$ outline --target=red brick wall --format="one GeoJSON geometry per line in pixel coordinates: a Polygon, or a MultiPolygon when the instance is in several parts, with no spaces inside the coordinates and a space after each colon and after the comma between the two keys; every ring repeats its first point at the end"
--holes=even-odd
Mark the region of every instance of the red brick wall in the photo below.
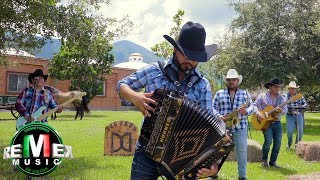
{"type": "MultiPolygon", "coordinates": [[[[105,84],[105,96],[97,96],[92,99],[88,107],[93,110],[100,110],[121,109],[121,102],[116,90],[117,81],[129,75],[135,71],[127,69],[119,68],[113,68],[111,74],[106,77],[105,84]]],[[[7,79],[8,72],[24,73],[28,74],[33,72],[37,69],[42,69],[46,75],[48,72],[48,60],[39,59],[33,58],[29,58],[13,56],[6,56],[11,61],[18,61],[19,66],[14,67],[10,67],[6,69],[0,66],[0,96],[7,95],[18,95],[18,93],[7,93],[7,79]]],[[[51,80],[50,75],[46,82],[47,85],[52,86],[64,92],[68,91],[70,85],[70,81],[60,81],[52,79],[51,80]]]]}

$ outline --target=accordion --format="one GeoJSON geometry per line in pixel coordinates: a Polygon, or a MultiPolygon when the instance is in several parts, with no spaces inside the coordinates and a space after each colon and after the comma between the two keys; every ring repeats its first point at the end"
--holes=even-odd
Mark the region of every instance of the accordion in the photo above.
{"type": "Polygon", "coordinates": [[[143,123],[139,140],[141,144],[145,146],[145,153],[154,160],[162,164],[171,174],[176,179],[195,179],[199,169],[204,168],[209,168],[213,163],[217,163],[220,169],[228,155],[235,145],[226,133],[226,127],[224,122],[216,118],[205,109],[201,108],[199,104],[184,97],[176,91],[172,91],[165,89],[157,89],[154,93],[152,98],[158,102],[155,107],[155,112],[151,113],[151,117],[146,117],[143,123]]]}

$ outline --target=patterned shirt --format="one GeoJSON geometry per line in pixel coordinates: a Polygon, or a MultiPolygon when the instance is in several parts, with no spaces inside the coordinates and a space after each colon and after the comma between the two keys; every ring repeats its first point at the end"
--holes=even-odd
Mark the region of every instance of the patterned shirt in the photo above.
{"type": "MultiPolygon", "coordinates": [[[[21,116],[33,114],[35,112],[42,106],[46,106],[45,112],[41,113],[43,114],[49,110],[49,108],[52,109],[58,106],[52,95],[51,91],[44,88],[40,91],[35,92],[34,88],[33,86],[23,90],[19,95],[16,102],[15,107],[21,116]]],[[[46,118],[41,122],[47,122],[46,118]]]]}
{"type": "MultiPolygon", "coordinates": [[[[257,111],[258,110],[264,110],[267,106],[272,105],[270,106],[276,107],[281,104],[285,102],[285,98],[283,96],[279,95],[278,96],[275,100],[272,100],[271,95],[269,90],[267,93],[263,93],[259,95],[253,104],[257,111]]],[[[282,113],[279,113],[278,118],[279,121],[281,119],[281,115],[285,115],[287,113],[288,109],[287,110],[287,105],[284,105],[282,108],[282,113]]]]}
{"type": "MultiPolygon", "coordinates": [[[[175,83],[168,79],[162,72],[158,64],[153,64],[139,70],[135,72],[129,76],[119,81],[117,87],[117,91],[119,94],[120,84],[126,84],[132,89],[137,92],[138,92],[145,88],[145,92],[152,92],[159,88],[165,88],[175,90],[179,90],[183,92],[187,95],[190,100],[196,100],[200,103],[201,107],[208,109],[211,114],[212,112],[212,97],[210,85],[207,79],[203,77],[201,73],[197,69],[193,69],[187,77],[181,82],[180,81],[180,86],[176,86],[175,83]],[[198,76],[200,79],[189,88],[188,84],[193,76],[198,76]]],[[[177,75],[174,77],[175,81],[178,81],[178,70],[174,63],[172,57],[164,67],[167,72],[169,71],[177,75]]]]}
{"type": "Polygon", "coordinates": [[[242,115],[239,111],[238,116],[239,122],[236,126],[232,126],[231,128],[232,132],[238,131],[238,130],[246,128],[248,125],[248,115],[252,114],[253,110],[253,106],[251,105],[252,101],[250,94],[245,90],[239,89],[237,89],[236,93],[235,93],[233,102],[231,102],[229,91],[228,89],[222,89],[217,92],[214,97],[213,104],[213,108],[214,114],[222,115],[226,115],[236,110],[242,106],[244,104],[248,102],[251,104],[246,107],[247,115],[242,115]]]}
{"type": "MultiPolygon", "coordinates": [[[[303,96],[302,98],[294,102],[290,103],[287,105],[288,109],[288,113],[292,113],[292,111],[295,111],[293,110],[298,109],[299,112],[302,112],[302,109],[305,109],[307,107],[307,103],[305,98],[303,96]]],[[[288,94],[287,92],[286,96],[286,100],[288,100],[292,97],[289,92],[288,94]]]]}

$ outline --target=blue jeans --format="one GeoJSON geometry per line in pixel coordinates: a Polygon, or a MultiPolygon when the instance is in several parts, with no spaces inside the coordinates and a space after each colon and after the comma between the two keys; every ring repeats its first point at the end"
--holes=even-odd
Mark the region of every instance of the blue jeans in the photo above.
{"type": "Polygon", "coordinates": [[[169,180],[174,179],[170,174],[165,168],[164,166],[157,162],[153,160],[145,154],[145,152],[142,146],[137,146],[134,156],[132,165],[131,174],[131,180],[157,180],[159,176],[163,175],[164,176],[169,180]]]}
{"type": "Polygon", "coordinates": [[[296,115],[286,115],[286,124],[287,132],[288,142],[288,146],[291,146],[292,144],[293,132],[296,127],[297,127],[297,134],[295,144],[302,140],[303,133],[304,123],[303,115],[300,113],[296,115]]]}
{"type": "Polygon", "coordinates": [[[272,144],[273,141],[273,145],[270,160],[269,162],[272,163],[276,162],[279,152],[281,146],[282,136],[282,126],[280,121],[278,121],[274,123],[270,123],[270,125],[264,132],[263,130],[264,138],[264,143],[262,149],[262,160],[268,161],[268,156],[271,144],[272,144]]]}
{"type": "Polygon", "coordinates": [[[241,177],[246,177],[247,156],[247,128],[243,129],[241,129],[235,132],[233,132],[233,136],[235,144],[235,149],[237,158],[238,168],[238,176],[241,177]]]}

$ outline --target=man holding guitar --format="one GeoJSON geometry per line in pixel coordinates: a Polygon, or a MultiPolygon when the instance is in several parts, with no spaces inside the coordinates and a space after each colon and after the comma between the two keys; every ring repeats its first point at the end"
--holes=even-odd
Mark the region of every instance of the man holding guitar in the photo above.
{"type": "MultiPolygon", "coordinates": [[[[305,109],[307,105],[306,99],[302,97],[300,100],[288,104],[288,112],[286,116],[286,120],[287,132],[288,141],[287,148],[290,148],[292,144],[292,139],[294,128],[297,127],[297,134],[295,144],[297,144],[302,139],[304,123],[303,113],[303,109],[305,109]]],[[[290,100],[289,99],[297,94],[297,90],[300,86],[297,86],[295,81],[293,81],[289,83],[288,88],[288,92],[286,98],[286,99],[290,100]]]]}
{"type": "Polygon", "coordinates": [[[245,90],[237,88],[242,81],[242,75],[239,75],[235,69],[231,69],[227,72],[227,76],[222,77],[227,86],[227,88],[218,91],[215,95],[213,102],[213,108],[214,114],[219,114],[221,119],[226,122],[227,127],[229,123],[228,121],[234,118],[229,118],[230,114],[236,113],[235,117],[239,121],[233,121],[237,123],[235,124],[230,123],[231,125],[229,129],[233,135],[233,139],[235,143],[235,148],[237,157],[238,165],[238,175],[240,180],[246,180],[247,149],[247,136],[248,116],[253,112],[253,108],[251,105],[252,100],[249,93],[245,90]],[[250,105],[247,107],[248,103],[250,105]]]}
{"type": "MultiPolygon", "coordinates": [[[[38,69],[33,72],[35,73],[30,73],[28,77],[28,81],[32,84],[32,86],[24,89],[19,95],[17,99],[17,101],[15,105],[16,110],[19,112],[20,116],[23,116],[28,122],[32,122],[33,121],[32,114],[36,112],[39,108],[44,107],[44,111],[46,112],[50,109],[52,109],[57,108],[56,112],[61,113],[63,108],[61,106],[57,107],[57,104],[53,97],[52,92],[44,88],[44,83],[47,79],[49,75],[44,75],[42,69],[38,69]]],[[[45,119],[41,119],[41,122],[47,122],[47,118],[43,118],[45,119]]]]}
{"type": "Polygon", "coordinates": [[[268,117],[272,117],[273,119],[267,128],[263,129],[264,139],[264,143],[262,149],[262,166],[265,167],[272,166],[277,168],[281,168],[279,167],[276,162],[279,152],[281,146],[282,136],[282,126],[280,121],[281,119],[281,115],[285,115],[287,112],[287,107],[284,99],[279,93],[282,86],[282,81],[276,78],[269,82],[264,85],[269,91],[265,93],[260,94],[257,98],[253,104],[257,109],[256,114],[258,118],[258,122],[268,117]],[[272,106],[273,110],[268,112],[273,112],[270,114],[266,113],[266,114],[261,113],[263,109],[272,106]],[[273,145],[270,160],[268,165],[268,156],[270,147],[273,140],[273,145]]]}

